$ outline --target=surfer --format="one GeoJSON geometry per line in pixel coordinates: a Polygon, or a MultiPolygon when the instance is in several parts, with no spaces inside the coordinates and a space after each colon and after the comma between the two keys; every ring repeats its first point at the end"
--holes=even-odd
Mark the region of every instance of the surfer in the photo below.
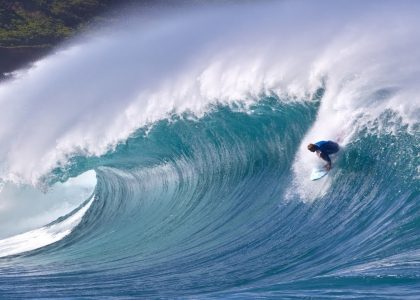
{"type": "Polygon", "coordinates": [[[314,144],[310,144],[307,146],[308,150],[312,152],[316,152],[318,156],[327,162],[327,165],[325,165],[325,169],[328,171],[332,168],[331,161],[329,155],[335,153],[339,151],[339,145],[336,143],[332,141],[320,141],[318,142],[314,144]]]}

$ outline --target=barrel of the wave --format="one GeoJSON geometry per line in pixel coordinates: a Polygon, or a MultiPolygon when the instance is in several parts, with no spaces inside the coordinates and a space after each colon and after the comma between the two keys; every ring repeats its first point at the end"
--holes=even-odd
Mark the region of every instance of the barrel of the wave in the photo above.
{"type": "MultiPolygon", "coordinates": [[[[14,202],[9,208],[6,213],[15,215],[15,222],[18,216],[22,218],[18,223],[21,226],[15,226],[12,230],[4,233],[5,237],[0,240],[0,257],[22,254],[47,246],[61,240],[70,234],[75,227],[79,224],[95,198],[93,193],[96,185],[96,174],[93,170],[84,173],[75,178],[71,178],[63,183],[57,183],[50,187],[46,193],[42,193],[36,188],[28,186],[16,186],[8,183],[0,193],[0,197],[9,196],[5,200],[14,202]],[[48,215],[43,211],[36,213],[38,209],[45,209],[45,205],[60,205],[59,209],[51,210],[46,209],[48,215]],[[32,206],[32,210],[28,211],[26,206],[32,206]],[[29,222],[32,220],[36,220],[36,222],[29,222]],[[35,229],[30,230],[31,227],[35,227],[35,229]],[[40,205],[35,208],[34,205],[40,205]],[[40,226],[41,222],[45,222],[40,226]]],[[[8,222],[4,218],[2,222],[8,222]]]]}

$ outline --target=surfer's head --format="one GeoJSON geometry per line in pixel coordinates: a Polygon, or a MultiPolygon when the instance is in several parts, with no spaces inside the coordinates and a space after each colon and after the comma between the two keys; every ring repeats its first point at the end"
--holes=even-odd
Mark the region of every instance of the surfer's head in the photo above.
{"type": "Polygon", "coordinates": [[[313,144],[309,144],[307,147],[309,151],[314,152],[317,150],[317,146],[313,144]]]}

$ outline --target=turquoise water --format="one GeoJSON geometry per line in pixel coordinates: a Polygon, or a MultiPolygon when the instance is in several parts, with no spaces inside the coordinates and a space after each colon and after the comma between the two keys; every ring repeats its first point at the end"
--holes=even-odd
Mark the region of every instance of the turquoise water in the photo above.
{"type": "Polygon", "coordinates": [[[142,16],[126,14],[119,24],[75,38],[26,70],[18,71],[0,85],[0,299],[29,298],[257,299],[348,298],[373,299],[418,299],[420,294],[420,178],[419,75],[420,47],[419,4],[414,1],[254,1],[187,5],[152,9],[142,16]],[[305,148],[308,143],[328,139],[336,140],[342,148],[333,158],[333,170],[319,181],[309,181],[310,170],[321,162],[305,148]]]}
{"type": "Polygon", "coordinates": [[[315,119],[319,102],[284,104],[272,98],[263,100],[244,113],[240,107],[217,106],[201,119],[191,119],[186,115],[159,122],[147,131],[140,130],[110,153],[96,158],[76,157],[69,169],[55,171],[56,178],[78,174],[91,169],[96,170],[98,179],[93,203],[78,226],[65,238],[44,248],[0,260],[0,292],[3,297],[91,297],[95,296],[162,298],[237,298],[274,297],[299,298],[313,296],[321,298],[343,296],[354,297],[417,298],[419,291],[419,187],[414,166],[418,163],[418,136],[407,133],[406,128],[400,128],[397,134],[359,132],[355,140],[342,149],[334,164],[331,187],[325,195],[311,203],[305,203],[297,196],[284,196],[293,179],[291,167],[300,140],[315,119]]]}

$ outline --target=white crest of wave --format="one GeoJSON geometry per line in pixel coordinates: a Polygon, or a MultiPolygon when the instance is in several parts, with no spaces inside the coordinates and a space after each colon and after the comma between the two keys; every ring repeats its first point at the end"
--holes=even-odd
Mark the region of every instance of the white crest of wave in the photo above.
{"type": "Polygon", "coordinates": [[[80,39],[35,64],[29,70],[18,72],[16,79],[0,84],[0,178],[36,184],[42,176],[60,163],[65,163],[70,154],[100,155],[125,139],[138,128],[166,117],[169,113],[189,111],[201,116],[213,102],[254,101],[263,93],[272,93],[305,99],[324,83],[326,88],[317,120],[303,143],[314,140],[349,136],[356,120],[363,116],[374,116],[388,107],[400,112],[408,122],[418,119],[420,27],[418,23],[419,4],[415,2],[352,1],[348,3],[332,1],[315,2],[303,1],[260,2],[251,4],[203,6],[160,13],[149,22],[138,21],[133,17],[118,27],[101,31],[80,39]]]}

